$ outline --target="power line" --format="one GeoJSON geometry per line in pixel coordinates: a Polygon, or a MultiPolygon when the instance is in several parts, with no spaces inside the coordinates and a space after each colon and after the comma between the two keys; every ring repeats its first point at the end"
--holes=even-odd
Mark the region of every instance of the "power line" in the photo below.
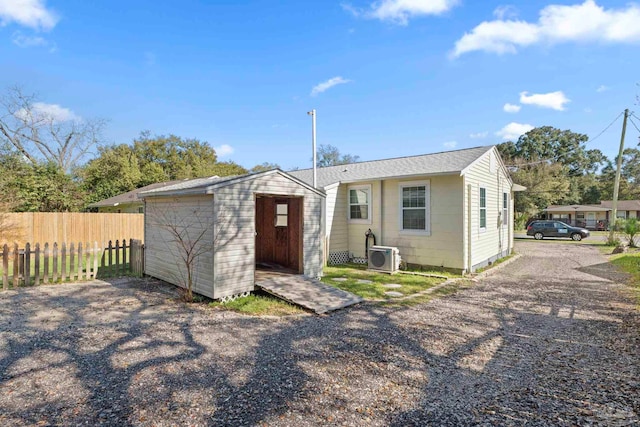
{"type": "Polygon", "coordinates": [[[594,141],[598,138],[608,130],[624,113],[624,111],[623,111],[605,128],[595,137],[593,138],[591,138],[587,141],[584,143],[586,144],[590,143],[594,141]]]}
{"type": "MultiPolygon", "coordinates": [[[[640,134],[640,129],[633,120],[629,116],[629,120],[633,125],[640,134]]],[[[635,114],[636,113],[633,113],[630,115],[640,120],[635,114]]]]}

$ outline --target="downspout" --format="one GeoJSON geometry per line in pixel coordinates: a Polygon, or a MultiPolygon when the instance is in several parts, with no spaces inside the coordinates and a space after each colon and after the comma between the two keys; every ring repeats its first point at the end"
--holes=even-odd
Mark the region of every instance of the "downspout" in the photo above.
{"type": "MultiPolygon", "coordinates": [[[[467,265],[467,272],[471,274],[472,266],[472,204],[472,188],[471,184],[466,184],[467,187],[467,265]]],[[[466,178],[464,182],[466,183],[466,178]]]]}
{"type": "Polygon", "coordinates": [[[383,233],[384,227],[384,215],[385,211],[384,196],[384,180],[380,180],[380,230],[379,234],[380,238],[380,244],[384,246],[384,231],[383,233]]]}

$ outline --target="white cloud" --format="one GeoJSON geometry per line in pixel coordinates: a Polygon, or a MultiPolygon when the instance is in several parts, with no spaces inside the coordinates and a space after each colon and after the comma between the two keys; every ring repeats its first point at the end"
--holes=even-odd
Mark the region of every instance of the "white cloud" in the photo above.
{"type": "Polygon", "coordinates": [[[215,151],[218,157],[225,157],[230,155],[234,152],[234,148],[231,146],[227,144],[222,144],[222,145],[215,147],[214,148],[215,151]]]}
{"type": "Polygon", "coordinates": [[[565,104],[571,102],[562,91],[551,92],[544,94],[533,94],[529,95],[526,91],[520,93],[520,103],[528,105],[533,105],[544,108],[548,108],[560,111],[565,110],[565,104]]]}
{"type": "Polygon", "coordinates": [[[443,146],[447,148],[451,148],[451,149],[456,147],[457,145],[457,141],[449,141],[444,143],[443,142],[443,146]]]}
{"type": "Polygon", "coordinates": [[[49,49],[49,52],[55,52],[57,48],[56,44],[40,36],[28,36],[19,31],[17,31],[12,34],[12,42],[17,46],[22,48],[41,47],[45,47],[49,49]]]}
{"type": "Polygon", "coordinates": [[[459,0],[380,0],[372,3],[368,9],[358,9],[349,4],[342,4],[343,9],[358,17],[363,17],[371,19],[378,19],[382,21],[387,21],[402,25],[407,25],[410,18],[429,15],[438,15],[448,11],[458,4],[459,0]]]}
{"type": "MultiPolygon", "coordinates": [[[[31,113],[34,120],[40,120],[58,122],[77,121],[82,119],[78,116],[69,109],[56,104],[50,104],[37,102],[32,105],[31,113]]],[[[27,110],[21,109],[13,114],[19,119],[23,120],[27,118],[27,110]]]]}
{"type": "Polygon", "coordinates": [[[508,113],[516,113],[520,111],[521,110],[521,106],[508,103],[507,103],[503,106],[503,110],[508,113]]]}
{"type": "Polygon", "coordinates": [[[596,90],[596,92],[601,93],[606,91],[610,89],[608,86],[604,85],[600,85],[596,90]]]}
{"type": "Polygon", "coordinates": [[[534,128],[531,124],[524,124],[512,122],[505,126],[500,130],[496,132],[496,135],[500,137],[503,141],[510,140],[516,140],[522,135],[534,128]]]}
{"type": "Polygon", "coordinates": [[[482,139],[487,137],[488,136],[488,132],[484,132],[473,133],[468,136],[472,139],[482,139]]]}
{"type": "Polygon", "coordinates": [[[566,42],[640,43],[640,6],[632,3],[623,8],[615,9],[606,9],[596,4],[595,0],[585,0],[583,4],[571,5],[549,5],[542,9],[538,21],[534,23],[518,20],[505,20],[500,18],[496,20],[482,22],[456,42],[452,56],[457,57],[467,52],[482,51],[500,54],[509,53],[516,53],[519,48],[542,43],[551,45],[566,42]]]}
{"type": "Polygon", "coordinates": [[[52,10],[48,10],[45,5],[46,0],[0,0],[0,25],[4,26],[14,22],[26,27],[38,30],[51,30],[57,23],[59,18],[52,10]]]}
{"type": "Polygon", "coordinates": [[[511,5],[501,5],[496,8],[493,13],[496,18],[500,20],[504,20],[505,18],[512,19],[518,17],[518,11],[515,6],[511,5]]]}
{"type": "Polygon", "coordinates": [[[324,82],[320,83],[313,87],[311,92],[311,96],[315,96],[326,91],[327,90],[337,85],[341,84],[345,84],[351,82],[351,80],[345,79],[340,76],[336,76],[324,82]]]}

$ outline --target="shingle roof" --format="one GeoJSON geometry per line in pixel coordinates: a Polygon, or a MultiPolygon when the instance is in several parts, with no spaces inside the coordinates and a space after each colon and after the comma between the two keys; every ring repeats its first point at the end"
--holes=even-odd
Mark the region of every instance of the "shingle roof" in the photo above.
{"type": "MultiPolygon", "coordinates": [[[[617,210],[634,211],[640,211],[640,200],[618,200],[617,205],[617,210]]],[[[601,201],[601,206],[607,208],[612,209],[613,201],[601,201]]]]}
{"type": "MultiPolygon", "coordinates": [[[[459,173],[480,157],[493,148],[493,146],[485,146],[460,150],[413,156],[369,161],[319,168],[317,170],[317,186],[321,188],[339,182],[351,182],[394,177],[459,173]]],[[[305,169],[304,170],[290,171],[289,174],[311,185],[313,178],[313,169],[305,169]]]]}
{"type": "Polygon", "coordinates": [[[176,192],[183,190],[188,190],[220,183],[241,177],[251,175],[247,174],[245,175],[237,175],[221,177],[216,176],[186,180],[175,183],[174,184],[155,189],[151,189],[148,191],[144,191],[143,197],[145,196],[163,193],[176,192]]]}
{"type": "Polygon", "coordinates": [[[580,205],[577,204],[573,205],[550,205],[543,211],[550,212],[600,212],[609,211],[610,209],[603,207],[599,205],[580,205]]]}
{"type": "Polygon", "coordinates": [[[128,192],[124,193],[90,204],[89,207],[109,207],[123,204],[138,203],[142,204],[142,200],[137,196],[142,192],[161,188],[173,185],[180,182],[184,182],[181,180],[173,180],[175,181],[170,181],[151,184],[128,192]]]}

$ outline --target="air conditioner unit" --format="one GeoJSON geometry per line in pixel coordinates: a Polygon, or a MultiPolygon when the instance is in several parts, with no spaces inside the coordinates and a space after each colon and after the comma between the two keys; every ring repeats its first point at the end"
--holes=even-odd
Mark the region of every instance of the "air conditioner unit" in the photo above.
{"type": "Polygon", "coordinates": [[[373,246],[369,248],[368,257],[368,268],[371,270],[375,270],[385,272],[392,273],[398,270],[400,265],[401,259],[398,248],[386,246],[373,246]]]}

